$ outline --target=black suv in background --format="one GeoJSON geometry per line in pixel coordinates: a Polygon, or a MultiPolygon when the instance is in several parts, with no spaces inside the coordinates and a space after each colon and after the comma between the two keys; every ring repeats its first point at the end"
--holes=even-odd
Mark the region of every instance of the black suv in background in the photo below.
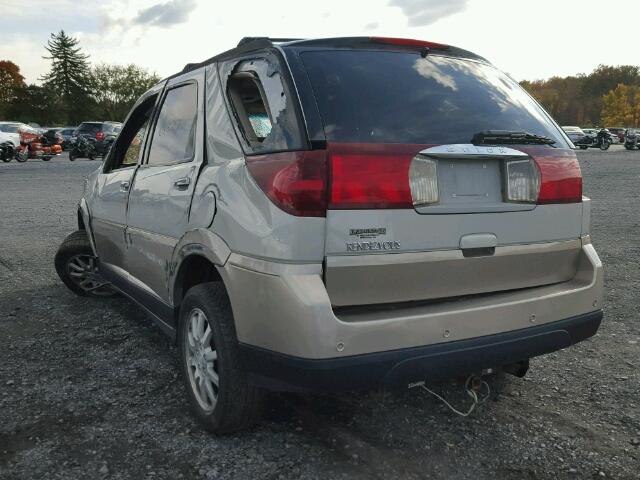
{"type": "Polygon", "coordinates": [[[122,127],[122,124],[118,122],[106,121],[90,121],[86,122],[83,122],[79,125],[74,134],[75,137],[82,136],[92,138],[95,142],[95,148],[97,156],[104,156],[120,131],[122,127]]]}

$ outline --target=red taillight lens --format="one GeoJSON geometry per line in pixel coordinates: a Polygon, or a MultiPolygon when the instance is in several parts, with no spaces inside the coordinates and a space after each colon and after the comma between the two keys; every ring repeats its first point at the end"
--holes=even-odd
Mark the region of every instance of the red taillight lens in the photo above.
{"type": "Polygon", "coordinates": [[[248,169],[258,185],[274,204],[289,214],[299,216],[322,217],[326,215],[327,201],[327,178],[326,151],[300,151],[298,152],[286,152],[249,157],[246,162],[248,169]]]}
{"type": "Polygon", "coordinates": [[[105,133],[103,132],[98,132],[95,134],[95,138],[97,141],[101,141],[104,140],[105,136],[105,133]]]}
{"type": "Polygon", "coordinates": [[[381,144],[331,144],[329,150],[331,177],[329,205],[330,209],[372,209],[379,208],[395,209],[414,208],[409,181],[409,168],[413,157],[425,146],[381,144]]]}
{"type": "Polygon", "coordinates": [[[534,159],[540,171],[540,188],[537,201],[538,204],[567,203],[576,203],[582,201],[582,180],[581,171],[577,157],[573,151],[563,150],[556,150],[548,149],[525,149],[534,159]]]}

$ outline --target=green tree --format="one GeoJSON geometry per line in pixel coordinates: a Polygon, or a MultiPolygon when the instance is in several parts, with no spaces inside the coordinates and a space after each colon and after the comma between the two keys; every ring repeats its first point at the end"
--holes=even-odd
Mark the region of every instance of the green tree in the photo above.
{"type": "Polygon", "coordinates": [[[87,114],[91,109],[90,87],[91,83],[90,69],[88,61],[88,56],[81,52],[78,40],[68,35],[62,30],[57,33],[52,33],[45,47],[50,56],[42,57],[51,61],[51,71],[42,78],[43,85],[60,96],[63,116],[67,122],[76,123],[86,119],[87,114]]]}
{"type": "Polygon", "coordinates": [[[139,96],[161,79],[154,73],[150,73],[146,70],[133,64],[125,66],[102,64],[92,68],[92,95],[96,105],[97,116],[101,119],[108,120],[123,121],[131,108],[139,96]]]}
{"type": "Polygon", "coordinates": [[[7,107],[7,118],[13,120],[29,123],[33,122],[43,125],[61,125],[65,122],[59,104],[59,95],[47,86],[29,85],[16,90],[16,96],[7,107]]]}

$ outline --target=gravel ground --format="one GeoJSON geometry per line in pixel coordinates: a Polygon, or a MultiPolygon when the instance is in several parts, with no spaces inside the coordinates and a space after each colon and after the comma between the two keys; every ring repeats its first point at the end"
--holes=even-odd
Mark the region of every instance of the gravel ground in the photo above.
{"type": "MultiPolygon", "coordinates": [[[[75,228],[75,205],[82,191],[82,180],[98,163],[87,161],[68,162],[63,156],[48,163],[0,164],[0,479],[168,478],[237,479],[427,478],[446,479],[640,478],[640,368],[639,281],[640,249],[637,239],[640,223],[639,179],[640,151],[628,152],[614,146],[609,152],[579,152],[585,178],[585,193],[593,198],[592,236],[606,269],[606,318],[597,336],[570,349],[533,360],[526,379],[509,378],[493,398],[466,419],[451,414],[439,401],[415,391],[319,396],[274,395],[269,398],[263,422],[247,433],[216,438],[200,430],[186,408],[186,398],[177,379],[176,349],[138,308],[121,298],[103,300],[78,298],[65,288],[54,273],[53,257],[61,240],[75,228]]],[[[464,407],[466,398],[458,385],[440,387],[456,406],[464,407]]]]}

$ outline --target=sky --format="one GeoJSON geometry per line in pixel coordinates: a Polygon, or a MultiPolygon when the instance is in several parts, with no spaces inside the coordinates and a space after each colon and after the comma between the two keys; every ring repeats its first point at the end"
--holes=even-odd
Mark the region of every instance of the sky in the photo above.
{"type": "Polygon", "coordinates": [[[10,60],[18,64],[28,83],[35,82],[50,69],[44,48],[50,33],[62,29],[79,39],[81,47],[93,63],[137,64],[162,76],[168,76],[180,70],[187,63],[200,61],[233,47],[243,36],[264,36],[294,38],[318,38],[340,36],[383,36],[413,38],[454,45],[478,53],[519,81],[588,73],[598,65],[640,64],[638,49],[638,0],[620,0],[611,3],[587,0],[253,0],[0,0],[0,60],[10,60]]]}

